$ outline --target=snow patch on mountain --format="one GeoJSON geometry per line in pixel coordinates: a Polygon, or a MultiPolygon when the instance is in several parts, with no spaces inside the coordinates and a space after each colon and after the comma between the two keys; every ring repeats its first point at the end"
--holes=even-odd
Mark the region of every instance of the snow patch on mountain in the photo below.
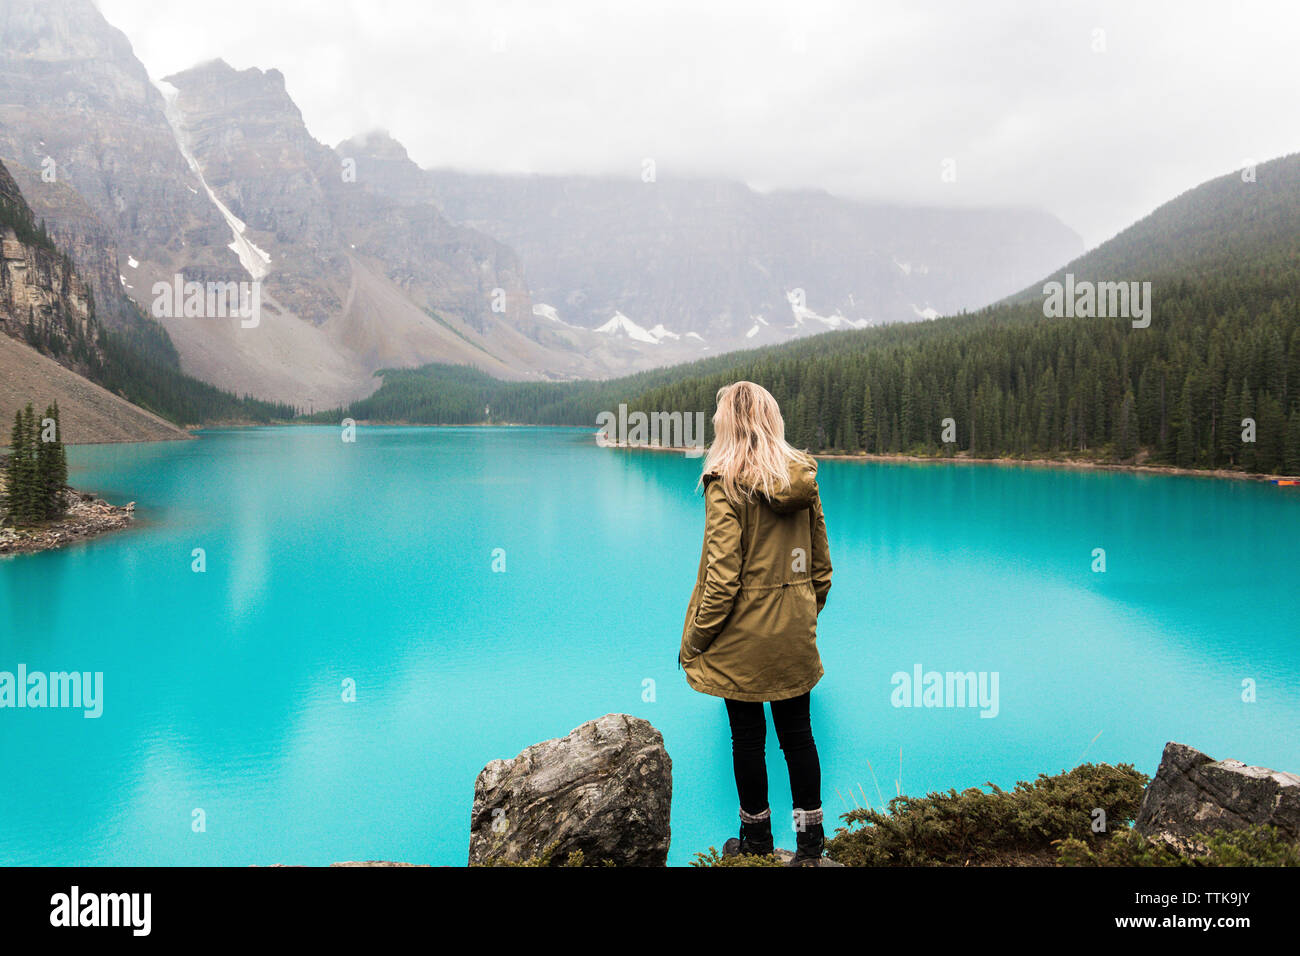
{"type": "Polygon", "coordinates": [[[678,340],[682,337],[680,334],[672,332],[665,327],[661,322],[649,330],[649,334],[653,336],[656,340],[661,342],[665,339],[678,340]]]}
{"type": "Polygon", "coordinates": [[[599,333],[613,335],[621,335],[631,339],[649,344],[660,344],[660,340],[647,330],[619,311],[616,311],[614,315],[609,321],[593,330],[599,333]]]}
{"type": "Polygon", "coordinates": [[[246,226],[216,195],[205,179],[199,164],[189,148],[181,131],[178,117],[177,102],[180,90],[164,80],[155,80],[155,85],[163,95],[165,103],[165,115],[180,152],[206,192],[210,200],[216,207],[232,230],[233,240],[228,246],[237,256],[241,264],[255,282],[263,278],[270,273],[271,256],[245,237],[246,226]]]}
{"type": "Polygon", "coordinates": [[[560,317],[556,308],[548,304],[542,303],[538,303],[533,306],[532,312],[534,316],[544,318],[565,328],[578,329],[579,327],[565,321],[560,317]]]}
{"type": "Polygon", "coordinates": [[[832,316],[823,316],[806,307],[803,303],[803,299],[800,290],[787,292],[787,298],[790,303],[794,321],[792,325],[785,327],[791,329],[803,328],[810,322],[818,323],[828,329],[860,329],[869,326],[869,321],[864,319],[851,319],[842,315],[838,310],[832,316]]]}

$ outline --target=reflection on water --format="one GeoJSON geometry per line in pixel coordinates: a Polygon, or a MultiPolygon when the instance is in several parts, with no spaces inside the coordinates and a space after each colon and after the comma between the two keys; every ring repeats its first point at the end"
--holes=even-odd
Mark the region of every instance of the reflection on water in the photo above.
{"type": "MultiPolygon", "coordinates": [[[[737,821],[723,704],[687,689],[674,663],[704,525],[701,499],[693,492],[699,461],[666,454],[596,449],[588,429],[363,428],[349,445],[331,427],[209,432],[193,443],[73,448],[73,483],[137,505],[141,527],[64,551],[0,561],[0,667],[105,672],[105,714],[95,721],[73,712],[0,710],[0,764],[5,768],[0,863],[86,864],[321,863],[357,858],[457,864],[465,861],[474,777],[485,763],[613,710],[644,716],[663,732],[674,766],[673,863],[730,836],[737,821]],[[205,550],[206,572],[191,571],[193,549],[205,550]],[[492,572],[495,549],[504,549],[505,573],[492,572]]],[[[818,638],[827,674],[812,696],[829,811],[905,793],[1023,780],[1089,759],[1133,763],[1150,774],[1167,739],[1276,768],[1300,770],[1300,598],[1291,567],[1300,520],[1300,495],[1253,483],[1025,468],[824,462],[820,476],[836,574],[818,638]],[[998,716],[984,720],[976,707],[893,707],[893,674],[922,669],[998,674],[998,716]],[[1258,703],[1240,700],[1244,679],[1258,683],[1258,703]],[[1092,572],[1094,549],[1105,549],[1106,573],[1092,572]]],[[[774,735],[769,747],[773,811],[784,820],[789,790],[774,735]]]]}

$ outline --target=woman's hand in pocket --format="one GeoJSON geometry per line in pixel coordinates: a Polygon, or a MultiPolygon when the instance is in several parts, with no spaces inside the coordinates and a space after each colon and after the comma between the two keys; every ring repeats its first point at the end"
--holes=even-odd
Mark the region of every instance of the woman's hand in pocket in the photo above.
{"type": "Polygon", "coordinates": [[[704,652],[699,650],[687,640],[684,640],[679,650],[678,662],[680,666],[685,666],[702,654],[704,652]]]}

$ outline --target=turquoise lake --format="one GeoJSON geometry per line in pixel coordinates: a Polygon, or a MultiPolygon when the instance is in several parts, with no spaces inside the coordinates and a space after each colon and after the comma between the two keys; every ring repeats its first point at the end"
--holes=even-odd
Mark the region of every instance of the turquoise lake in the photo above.
{"type": "MultiPolygon", "coordinates": [[[[348,445],[335,427],[208,431],[194,442],[73,448],[71,483],[117,502],[137,501],[137,527],[62,551],[0,560],[0,670],[104,672],[103,717],[86,720],[78,710],[0,709],[0,864],[317,864],[366,858],[463,865],[475,776],[483,765],[611,711],[644,716],[662,731],[673,763],[673,865],[735,834],[736,806],[724,704],[687,688],[675,661],[699,554],[704,508],[694,486],[700,462],[669,454],[598,449],[588,429],[362,428],[348,445]],[[205,549],[206,572],[192,571],[193,549],[205,549]],[[493,572],[494,549],[504,549],[505,573],[493,572]],[[194,810],[202,809],[206,831],[193,831],[194,810]]],[[[1029,779],[1090,761],[1127,762],[1153,774],[1166,741],[1179,740],[1215,756],[1300,772],[1300,491],[1251,482],[1018,467],[826,461],[819,475],[834,564],[834,584],[818,632],[826,674],[811,698],[829,813],[892,796],[1029,779]],[[997,716],[986,719],[976,707],[894,707],[892,675],[922,669],[998,674],[997,716]],[[1096,548],[1105,549],[1106,572],[1093,571],[1096,548]]],[[[773,818],[788,820],[789,790],[775,735],[768,727],[773,818]]],[[[793,834],[778,826],[778,844],[793,847],[793,834]]]]}

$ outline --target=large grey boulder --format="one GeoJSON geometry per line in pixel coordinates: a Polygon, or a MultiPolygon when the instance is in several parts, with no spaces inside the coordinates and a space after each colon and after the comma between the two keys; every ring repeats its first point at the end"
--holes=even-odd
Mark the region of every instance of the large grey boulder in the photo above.
{"type": "Polygon", "coordinates": [[[573,851],[581,851],[586,863],[599,865],[607,861],[620,866],[664,866],[670,840],[671,764],[660,733],[648,721],[623,714],[610,714],[580,726],[566,736],[530,746],[511,760],[494,760],[486,765],[476,779],[468,863],[519,863],[550,851],[552,865],[562,865],[573,851]]]}
{"type": "Polygon", "coordinates": [[[1235,759],[1216,760],[1181,743],[1168,742],[1157,772],[1145,791],[1135,823],[1138,832],[1186,849],[1194,834],[1220,829],[1238,829],[1254,824],[1271,824],[1294,840],[1300,841],[1300,775],[1247,765],[1235,759]]]}

